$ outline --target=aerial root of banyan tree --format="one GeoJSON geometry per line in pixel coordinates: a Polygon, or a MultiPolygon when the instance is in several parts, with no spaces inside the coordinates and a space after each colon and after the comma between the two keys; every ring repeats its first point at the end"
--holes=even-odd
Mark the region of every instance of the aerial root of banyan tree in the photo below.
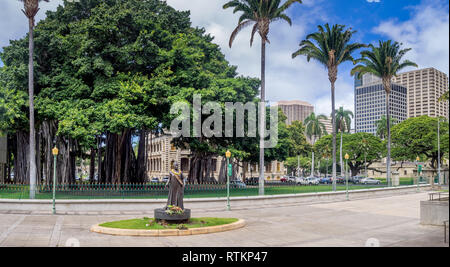
{"type": "MultiPolygon", "coordinates": [[[[102,183],[141,183],[146,181],[146,161],[147,155],[146,136],[147,132],[144,129],[138,132],[141,142],[139,142],[137,157],[135,155],[132,144],[132,138],[135,131],[128,129],[118,134],[114,133],[108,133],[97,136],[97,145],[88,149],[82,148],[77,140],[68,137],[56,135],[58,127],[57,121],[45,121],[40,123],[36,132],[36,155],[37,175],[36,180],[38,184],[52,184],[54,172],[54,158],[52,151],[55,144],[59,151],[56,163],[56,180],[58,184],[71,184],[76,182],[76,160],[80,158],[89,158],[90,163],[89,174],[89,178],[91,182],[102,183]],[[88,151],[90,155],[84,154],[83,150],[88,151]],[[97,173],[99,179],[93,180],[97,173]]],[[[29,133],[24,131],[19,131],[8,136],[8,159],[14,159],[7,162],[6,175],[8,181],[20,184],[29,184],[29,133]]]]}

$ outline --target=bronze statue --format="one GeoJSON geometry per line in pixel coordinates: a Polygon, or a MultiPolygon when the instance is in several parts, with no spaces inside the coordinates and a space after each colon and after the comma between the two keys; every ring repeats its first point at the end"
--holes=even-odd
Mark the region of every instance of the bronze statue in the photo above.
{"type": "Polygon", "coordinates": [[[171,205],[173,206],[177,206],[184,210],[183,200],[184,196],[184,181],[182,172],[179,169],[178,162],[174,162],[173,168],[170,172],[168,182],[167,180],[166,186],[169,185],[169,192],[167,204],[166,208],[167,210],[167,206],[171,205]]]}

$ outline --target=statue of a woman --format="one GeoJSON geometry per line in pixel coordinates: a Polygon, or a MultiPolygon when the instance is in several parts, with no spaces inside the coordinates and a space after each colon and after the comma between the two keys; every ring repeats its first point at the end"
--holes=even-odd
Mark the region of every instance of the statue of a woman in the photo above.
{"type": "Polygon", "coordinates": [[[177,206],[184,210],[183,200],[184,196],[184,181],[183,176],[180,170],[177,162],[175,162],[173,167],[174,167],[170,172],[169,176],[169,180],[167,182],[166,186],[169,185],[169,192],[167,204],[166,209],[168,205],[177,206]]]}

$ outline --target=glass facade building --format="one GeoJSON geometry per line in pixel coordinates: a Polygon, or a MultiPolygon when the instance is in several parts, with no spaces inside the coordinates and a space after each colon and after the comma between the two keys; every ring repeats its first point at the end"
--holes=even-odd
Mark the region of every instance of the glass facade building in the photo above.
{"type": "MultiPolygon", "coordinates": [[[[376,134],[377,129],[375,123],[384,115],[386,115],[386,94],[382,84],[378,81],[372,80],[366,85],[363,78],[363,82],[357,83],[355,80],[355,85],[362,84],[359,86],[355,86],[355,132],[365,132],[373,134],[376,134]]],[[[404,86],[393,83],[390,98],[390,107],[391,117],[396,119],[398,123],[407,119],[407,90],[404,86]]]]}

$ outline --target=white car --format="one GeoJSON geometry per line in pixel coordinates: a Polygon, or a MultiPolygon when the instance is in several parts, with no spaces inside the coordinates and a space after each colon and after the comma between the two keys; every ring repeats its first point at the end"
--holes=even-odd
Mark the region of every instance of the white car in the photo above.
{"type": "Polygon", "coordinates": [[[319,179],[318,179],[314,177],[309,177],[304,179],[304,184],[307,185],[318,185],[319,183],[319,179]]]}
{"type": "Polygon", "coordinates": [[[295,183],[298,184],[304,184],[304,178],[300,177],[295,177],[295,183]]]}
{"type": "Polygon", "coordinates": [[[159,183],[160,182],[159,178],[155,177],[151,178],[150,182],[153,183],[159,183]]]}
{"type": "Polygon", "coordinates": [[[362,184],[366,184],[364,185],[371,184],[377,184],[377,185],[381,184],[380,180],[379,180],[372,178],[363,178],[365,179],[361,179],[360,182],[362,184]]]}

